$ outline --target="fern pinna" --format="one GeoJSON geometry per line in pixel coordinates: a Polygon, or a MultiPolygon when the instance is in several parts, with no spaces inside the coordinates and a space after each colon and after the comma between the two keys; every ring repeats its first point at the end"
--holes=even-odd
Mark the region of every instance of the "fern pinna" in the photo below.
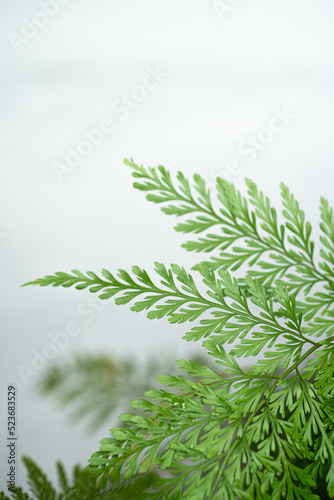
{"type": "Polygon", "coordinates": [[[99,450],[92,455],[88,469],[95,472],[99,489],[147,471],[156,471],[149,497],[154,500],[189,499],[193,500],[214,499],[308,499],[330,498],[334,496],[334,384],[332,376],[334,367],[334,308],[334,213],[326,200],[321,199],[320,250],[316,259],[311,234],[311,227],[298,203],[285,185],[281,186],[283,207],[281,223],[269,201],[251,180],[246,180],[248,195],[246,199],[230,182],[217,178],[217,201],[212,199],[203,179],[197,174],[191,183],[179,172],[175,183],[166,168],[146,168],[125,160],[135,179],[134,187],[147,193],[148,200],[161,205],[164,213],[184,218],[174,229],[193,237],[182,246],[189,251],[212,253],[210,257],[195,266],[191,274],[176,264],[169,266],[157,262],[152,276],[136,265],[131,272],[121,270],[115,274],[104,268],[100,274],[75,270],[70,273],[59,272],[26,284],[87,288],[104,300],[115,296],[116,305],[132,302],[131,310],[138,312],[145,311],[150,319],[168,318],[171,323],[197,322],[183,337],[188,341],[203,340],[203,346],[225,373],[217,372],[191,361],[176,361],[186,376],[161,376],[159,381],[171,388],[145,392],[146,397],[132,402],[132,407],[142,409],[143,415],[122,414],[125,427],[111,428],[111,436],[103,439],[99,450]],[[243,370],[237,360],[256,355],[252,369],[243,370]],[[243,271],[244,279],[236,278],[236,270],[243,271]]]}

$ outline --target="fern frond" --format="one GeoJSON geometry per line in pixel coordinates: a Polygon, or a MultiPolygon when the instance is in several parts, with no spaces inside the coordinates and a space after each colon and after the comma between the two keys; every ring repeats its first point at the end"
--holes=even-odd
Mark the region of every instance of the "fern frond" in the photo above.
{"type": "MultiPolygon", "coordinates": [[[[317,282],[324,281],[330,289],[334,290],[334,275],[322,263],[318,269],[313,259],[314,243],[310,238],[311,228],[297,202],[286,186],[282,183],[281,188],[284,209],[283,214],[287,220],[286,224],[279,224],[276,210],[270,206],[270,202],[251,180],[246,179],[250,204],[254,206],[255,210],[250,210],[248,200],[228,181],[217,178],[218,199],[222,206],[218,211],[214,209],[209,192],[203,179],[195,174],[193,186],[184,177],[182,173],[178,173],[176,188],[169,173],[164,167],[146,169],[125,159],[125,164],[133,169],[133,177],[139,180],[133,184],[135,188],[145,192],[150,191],[158,192],[160,196],[148,194],[146,199],[163,205],[162,210],[169,215],[183,216],[193,214],[194,218],[176,226],[177,231],[197,234],[218,226],[219,234],[209,234],[181,245],[188,250],[210,252],[216,249],[220,250],[220,254],[205,262],[210,268],[217,270],[221,268],[235,270],[246,264],[253,267],[250,274],[269,286],[277,280],[283,280],[290,290],[298,293],[303,290],[309,292],[317,282]],[[239,246],[233,246],[239,240],[239,246]],[[171,203],[166,207],[165,202],[171,203]]],[[[334,216],[323,199],[322,204],[322,229],[330,235],[334,216]]],[[[333,246],[327,238],[323,239],[330,251],[327,256],[333,264],[333,246]]]]}
{"type": "Polygon", "coordinates": [[[28,456],[23,456],[22,460],[27,470],[27,481],[32,493],[40,500],[57,500],[57,493],[49,480],[40,467],[32,460],[28,456]]]}
{"type": "Polygon", "coordinates": [[[188,250],[209,252],[218,250],[220,254],[195,266],[196,273],[189,273],[181,266],[156,263],[153,276],[135,265],[130,272],[121,269],[116,275],[104,269],[100,277],[92,272],[55,273],[27,284],[87,288],[104,300],[115,296],[115,303],[121,305],[132,303],[131,309],[136,312],[146,311],[149,319],[167,318],[172,323],[197,322],[184,338],[189,341],[204,339],[202,346],[224,372],[220,373],[196,362],[181,360],[177,364],[187,375],[159,376],[159,382],[171,388],[146,391],[144,398],[132,401],[132,407],[142,413],[128,412],[121,416],[125,426],[111,428],[111,436],[102,440],[99,451],[92,455],[87,471],[96,477],[97,491],[117,490],[122,482],[153,472],[152,484],[143,493],[153,500],[190,499],[230,500],[235,499],[313,500],[334,497],[334,275],[334,213],[325,200],[321,201],[321,261],[318,266],[311,237],[311,225],[286,185],[281,185],[283,205],[282,222],[269,200],[252,181],[246,180],[248,191],[246,198],[229,182],[217,178],[218,203],[213,202],[203,179],[195,174],[192,184],[179,172],[176,185],[165,167],[147,168],[125,161],[133,170],[136,188],[146,192],[148,200],[162,205],[164,213],[187,218],[176,226],[176,230],[201,236],[184,245],[188,250]],[[239,359],[253,358],[252,368],[245,370],[239,363],[239,359]],[[249,267],[242,280],[234,278],[233,271],[249,267]],[[323,483],[326,491],[320,489],[319,481],[323,483]]]}
{"type": "MultiPolygon", "coordinates": [[[[51,365],[42,373],[38,387],[42,394],[50,396],[60,405],[70,409],[70,417],[72,422],[79,422],[83,419],[87,421],[86,428],[90,432],[97,429],[109,418],[116,416],[115,412],[128,407],[131,400],[139,396],[154,385],[154,381],[161,370],[173,372],[175,364],[162,359],[158,364],[152,360],[146,363],[145,367],[139,367],[133,360],[127,359],[117,362],[106,355],[100,356],[89,354],[75,356],[73,360],[51,365]]],[[[59,483],[65,492],[68,488],[65,473],[59,469],[59,483]]]]}

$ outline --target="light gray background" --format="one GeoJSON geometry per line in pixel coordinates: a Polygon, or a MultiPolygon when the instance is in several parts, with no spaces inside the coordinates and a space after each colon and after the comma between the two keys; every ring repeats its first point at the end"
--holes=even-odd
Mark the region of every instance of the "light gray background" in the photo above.
{"type": "MultiPolygon", "coordinates": [[[[10,32],[20,34],[25,17],[30,20],[41,9],[37,0],[13,0],[1,4],[1,132],[2,148],[1,193],[1,242],[1,406],[5,411],[6,385],[12,381],[18,385],[18,411],[19,454],[28,454],[38,461],[53,479],[55,459],[60,458],[69,466],[78,461],[84,462],[98,447],[99,439],[106,436],[111,423],[88,439],[79,428],[68,426],[63,415],[50,404],[37,399],[32,386],[25,386],[17,371],[18,364],[30,365],[33,349],[41,350],[48,341],[48,333],[61,332],[68,321],[76,321],[83,330],[56,359],[84,350],[113,353],[119,357],[129,353],[143,362],[149,356],[190,357],[200,346],[186,344],[181,338],[187,329],[185,325],[169,326],[167,321],[151,322],[142,314],[132,314],[127,307],[116,307],[111,300],[90,324],[78,316],[75,310],[90,294],[70,289],[40,288],[18,288],[26,281],[57,271],[130,268],[133,263],[152,270],[152,261],[176,262],[189,268],[200,258],[179,248],[184,238],[173,231],[174,219],[165,216],[133,189],[129,169],[122,164],[123,157],[133,157],[137,162],[153,166],[161,163],[175,173],[180,170],[189,175],[199,171],[209,182],[232,160],[242,160],[242,171],[232,179],[241,188],[244,177],[251,177],[277,203],[279,199],[279,181],[284,181],[291,187],[313,223],[318,221],[317,208],[320,194],[332,200],[334,146],[332,139],[334,109],[333,90],[334,51],[333,4],[332,0],[307,0],[271,2],[263,0],[243,0],[221,19],[211,0],[146,0],[100,1],[72,0],[34,37],[15,53],[8,37],[10,32]],[[63,162],[66,148],[75,147],[83,137],[83,130],[95,128],[104,117],[114,119],[115,129],[78,167],[59,182],[53,170],[54,161],[63,162]],[[267,126],[275,108],[285,108],[297,117],[250,163],[237,152],[241,142],[267,126]],[[157,66],[170,75],[124,120],[110,109],[111,103],[140,84],[149,67],[157,66]]],[[[7,419],[1,411],[0,486],[5,487],[6,456],[4,436],[7,419]]],[[[19,483],[24,484],[24,472],[20,467],[19,483]]]]}

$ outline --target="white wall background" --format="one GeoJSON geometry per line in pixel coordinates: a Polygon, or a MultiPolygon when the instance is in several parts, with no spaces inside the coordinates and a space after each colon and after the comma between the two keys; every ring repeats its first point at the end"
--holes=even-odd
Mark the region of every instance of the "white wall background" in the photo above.
{"type": "MultiPolygon", "coordinates": [[[[77,321],[82,331],[58,357],[84,350],[112,352],[120,356],[129,353],[143,361],[149,356],[188,357],[200,347],[186,344],[181,338],[187,327],[148,321],[144,314],[136,315],[109,302],[90,325],[76,314],[76,308],[90,293],[67,289],[18,288],[21,283],[58,271],[130,268],[134,263],[152,270],[152,261],[177,262],[189,268],[199,258],[180,249],[183,237],[173,231],[174,220],[165,216],[133,189],[129,169],[122,164],[123,157],[133,157],[137,162],[153,166],[161,163],[175,173],[180,170],[190,175],[199,171],[210,183],[216,174],[223,175],[230,160],[240,161],[240,173],[232,178],[241,187],[244,177],[251,177],[276,202],[279,198],[279,182],[284,181],[292,188],[313,223],[318,221],[317,207],[320,195],[333,199],[334,34],[333,27],[334,6],[332,0],[303,0],[272,2],[261,0],[244,0],[224,13],[211,0],[71,1],[59,7],[59,12],[45,21],[39,14],[43,0],[14,0],[1,3],[1,88],[2,111],[0,121],[2,146],[0,243],[1,263],[1,411],[0,484],[4,489],[6,465],[5,432],[6,423],[5,404],[7,383],[14,382],[18,387],[18,454],[29,454],[40,463],[53,479],[55,459],[60,458],[69,466],[78,461],[83,463],[98,446],[99,439],[107,435],[110,424],[90,438],[84,436],[81,428],[70,427],[54,406],[37,398],[31,385],[26,387],[18,373],[18,364],[29,366],[34,348],[40,352],[48,340],[48,333],[61,332],[68,321],[77,321]],[[54,172],[54,162],[64,162],[67,147],[76,148],[85,131],[94,128],[106,117],[114,121],[115,128],[72,172],[64,174],[61,183],[54,172]],[[110,107],[112,103],[141,83],[149,68],[158,66],[169,75],[124,119],[110,107]],[[285,109],[296,117],[250,162],[238,150],[241,144],[267,126],[276,109],[285,109]],[[21,37],[28,20],[46,24],[24,41],[21,37]]],[[[24,484],[24,473],[20,466],[19,483],[24,484]]],[[[226,0],[226,6],[239,2],[226,0]]]]}

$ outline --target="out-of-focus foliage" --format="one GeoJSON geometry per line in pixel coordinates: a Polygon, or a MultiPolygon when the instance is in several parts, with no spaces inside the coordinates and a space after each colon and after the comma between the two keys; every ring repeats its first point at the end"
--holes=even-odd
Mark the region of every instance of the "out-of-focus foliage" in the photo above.
{"type": "MultiPolygon", "coordinates": [[[[127,411],[131,408],[130,401],[139,397],[151,388],[158,388],[159,384],[156,380],[157,376],[163,373],[177,373],[179,370],[174,361],[166,359],[162,356],[158,359],[152,359],[140,366],[133,360],[126,359],[122,361],[117,361],[110,356],[91,354],[86,353],[76,356],[68,361],[62,361],[47,368],[41,375],[38,387],[42,394],[50,396],[60,405],[69,409],[72,422],[86,421],[86,429],[90,432],[96,431],[103,423],[114,415],[118,417],[121,412],[127,411]]],[[[198,355],[195,360],[204,362],[205,358],[198,355]]]]}
{"type": "Polygon", "coordinates": [[[57,485],[53,485],[49,480],[41,468],[30,458],[26,456],[22,459],[26,468],[29,488],[29,492],[24,492],[21,487],[15,488],[15,492],[0,493],[0,500],[88,500],[92,499],[99,500],[143,500],[148,499],[149,491],[153,476],[150,472],[144,475],[137,475],[129,480],[121,480],[115,485],[110,485],[102,490],[96,487],[96,477],[89,471],[85,470],[77,464],[74,468],[70,477],[66,471],[64,466],[61,462],[57,462],[56,466],[57,476],[57,485]]]}

